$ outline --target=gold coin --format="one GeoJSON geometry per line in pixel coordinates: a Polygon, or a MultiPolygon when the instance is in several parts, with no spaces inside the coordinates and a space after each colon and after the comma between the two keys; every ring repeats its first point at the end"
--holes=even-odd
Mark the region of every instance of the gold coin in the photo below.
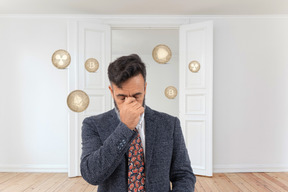
{"type": "Polygon", "coordinates": [[[71,57],[69,53],[65,50],[60,49],[60,50],[55,51],[52,56],[52,61],[53,65],[59,69],[64,69],[69,65],[71,61],[71,57]]]}
{"type": "Polygon", "coordinates": [[[189,64],[189,70],[192,72],[197,73],[200,69],[200,63],[197,61],[191,61],[189,64]]]}
{"type": "Polygon", "coordinates": [[[177,89],[175,87],[171,86],[170,86],[166,88],[165,91],[165,96],[169,99],[174,99],[177,95],[177,89]]]}
{"type": "Polygon", "coordinates": [[[98,63],[97,59],[93,58],[88,58],[90,59],[87,59],[85,63],[85,67],[88,72],[96,72],[98,70],[99,66],[99,61],[98,63]]]}
{"type": "Polygon", "coordinates": [[[75,112],[81,112],[85,110],[88,107],[89,103],[89,96],[83,91],[79,90],[75,90],[70,93],[67,98],[67,104],[70,109],[75,112]]]}
{"type": "Polygon", "coordinates": [[[157,62],[161,64],[164,64],[168,62],[171,58],[172,54],[170,48],[168,46],[161,44],[159,45],[158,45],[153,49],[152,53],[153,59],[157,62]]]}

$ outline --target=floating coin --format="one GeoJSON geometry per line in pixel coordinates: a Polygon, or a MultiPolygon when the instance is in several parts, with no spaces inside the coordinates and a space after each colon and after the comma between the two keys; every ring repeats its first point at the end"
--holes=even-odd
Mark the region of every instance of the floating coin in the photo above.
{"type": "Polygon", "coordinates": [[[168,62],[171,58],[172,54],[170,48],[168,46],[161,44],[159,45],[158,45],[153,49],[152,53],[153,59],[157,62],[161,64],[164,64],[168,62]]]}
{"type": "Polygon", "coordinates": [[[98,63],[97,59],[93,58],[88,58],[90,59],[87,59],[85,63],[85,67],[88,72],[95,72],[97,71],[99,67],[99,63],[98,63]]]}
{"type": "Polygon", "coordinates": [[[75,90],[70,93],[67,98],[67,104],[70,109],[75,112],[81,112],[85,110],[88,107],[89,103],[89,96],[83,91],[79,90],[75,90]]]}
{"type": "Polygon", "coordinates": [[[189,64],[189,70],[192,72],[197,73],[200,69],[200,63],[197,61],[191,61],[189,64]]]}
{"type": "Polygon", "coordinates": [[[177,95],[177,89],[175,87],[171,86],[170,86],[166,88],[165,91],[165,96],[170,99],[174,99],[177,95]]]}
{"type": "Polygon", "coordinates": [[[60,50],[55,51],[52,56],[52,61],[53,65],[59,69],[64,69],[69,65],[71,61],[71,57],[69,53],[65,50],[60,49],[60,50]]]}

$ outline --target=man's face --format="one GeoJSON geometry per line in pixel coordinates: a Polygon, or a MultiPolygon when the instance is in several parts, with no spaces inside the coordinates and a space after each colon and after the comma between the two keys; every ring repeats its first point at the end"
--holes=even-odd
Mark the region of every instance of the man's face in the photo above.
{"type": "Polygon", "coordinates": [[[122,84],[122,88],[117,87],[115,84],[110,85],[109,88],[111,92],[112,96],[114,100],[115,106],[118,110],[121,110],[121,106],[124,102],[125,101],[125,97],[134,97],[138,103],[142,105],[143,107],[144,103],[147,83],[145,83],[144,79],[141,73],[138,75],[130,78],[122,84]]]}

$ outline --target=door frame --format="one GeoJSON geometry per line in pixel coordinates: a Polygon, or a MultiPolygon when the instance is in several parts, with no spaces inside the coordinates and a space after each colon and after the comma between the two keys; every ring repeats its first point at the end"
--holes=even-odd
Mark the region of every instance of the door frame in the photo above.
{"type": "MultiPolygon", "coordinates": [[[[76,40],[78,40],[78,31],[77,31],[79,22],[94,22],[100,24],[109,25],[111,28],[111,30],[132,29],[179,29],[181,25],[191,24],[190,18],[178,16],[174,17],[168,16],[151,17],[147,16],[118,16],[114,17],[108,16],[100,16],[92,18],[69,19],[67,26],[67,48],[71,55],[71,63],[74,62],[76,63],[68,68],[68,91],[67,95],[72,91],[78,89],[79,81],[78,77],[78,73],[79,69],[77,64],[78,46],[76,40]]],[[[68,176],[71,177],[80,176],[79,167],[80,166],[79,161],[80,161],[79,156],[81,149],[79,146],[81,130],[77,125],[79,125],[77,114],[69,110],[68,117],[68,176]]]]}

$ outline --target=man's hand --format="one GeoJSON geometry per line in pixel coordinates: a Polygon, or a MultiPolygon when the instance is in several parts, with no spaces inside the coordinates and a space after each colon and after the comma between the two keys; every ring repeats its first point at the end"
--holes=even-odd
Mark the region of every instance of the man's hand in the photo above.
{"type": "Polygon", "coordinates": [[[119,107],[120,114],[120,118],[123,123],[130,129],[133,130],[135,129],[140,119],[140,115],[144,113],[144,107],[139,103],[138,103],[134,97],[126,97],[124,103],[123,103],[117,107],[119,107]]]}

